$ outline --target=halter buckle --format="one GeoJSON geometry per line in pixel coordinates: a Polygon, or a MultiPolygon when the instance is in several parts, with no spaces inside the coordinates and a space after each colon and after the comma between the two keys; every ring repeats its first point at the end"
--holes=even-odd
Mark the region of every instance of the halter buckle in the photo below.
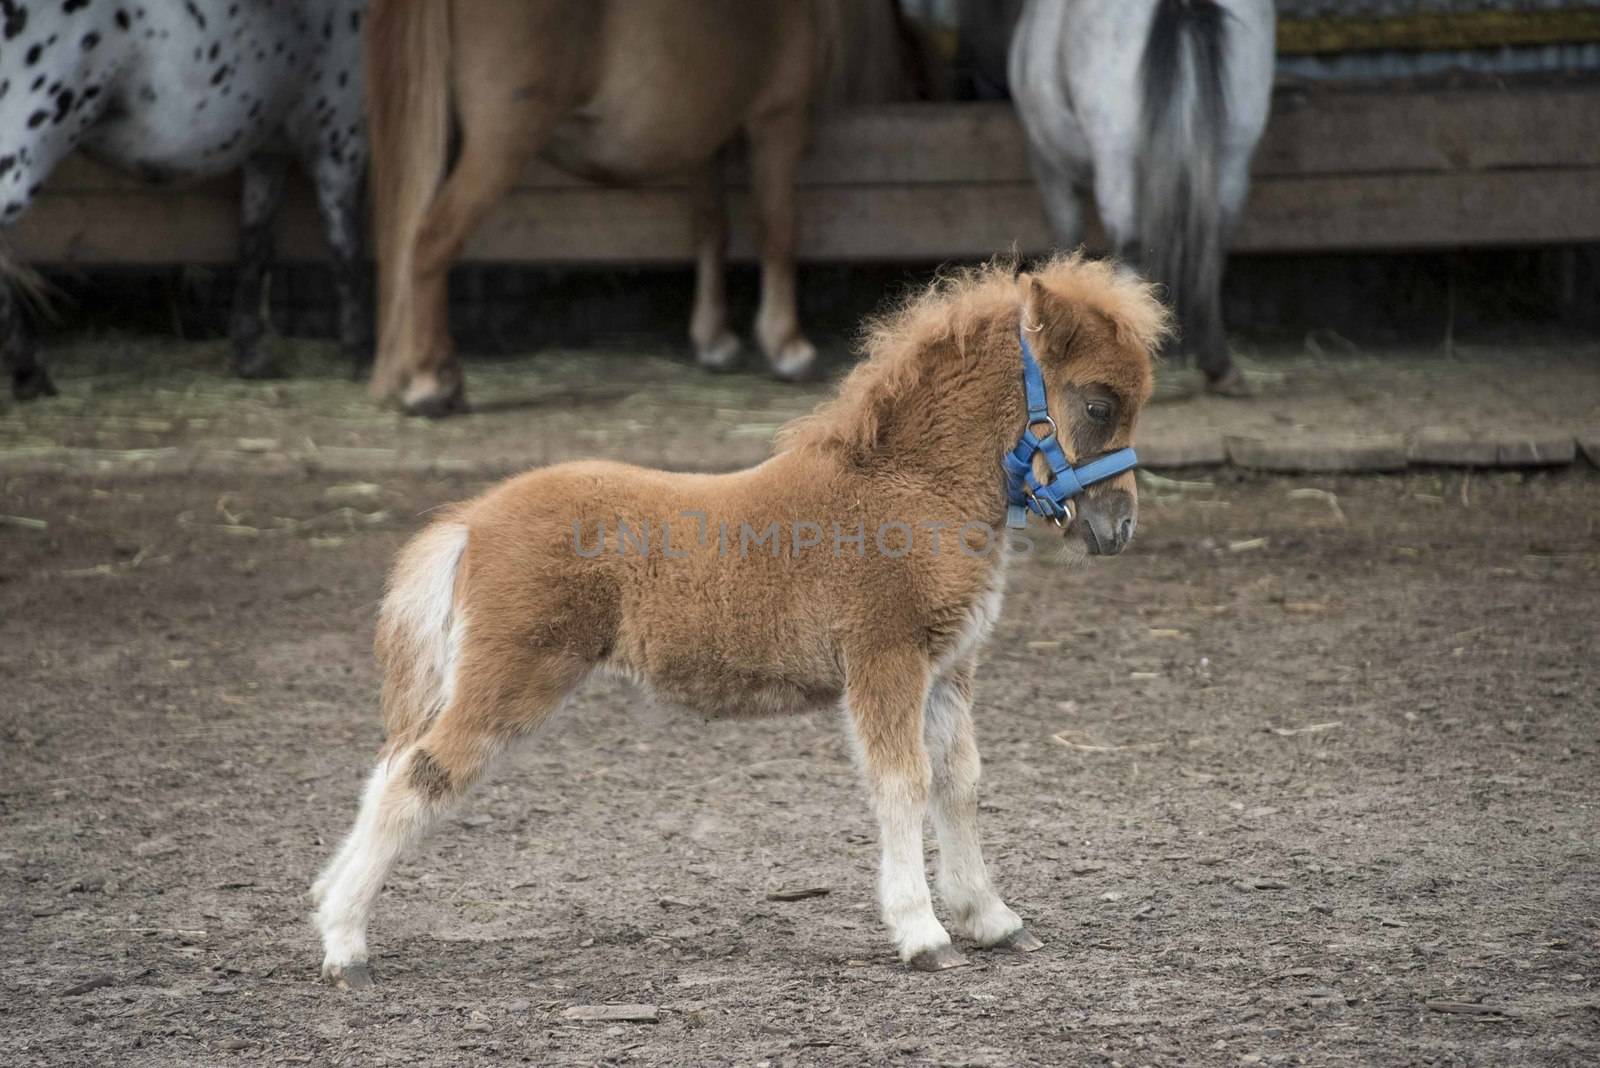
{"type": "MultiPolygon", "coordinates": [[[[1051,502],[1055,507],[1042,506],[1037,510],[1059,528],[1064,528],[1063,516],[1068,523],[1072,518],[1070,503],[1066,501],[1051,502]],[[1059,507],[1059,512],[1054,509],[1059,507]]],[[[1023,491],[1030,501],[1040,501],[1041,499],[1029,486],[1023,485],[1023,491]]]]}

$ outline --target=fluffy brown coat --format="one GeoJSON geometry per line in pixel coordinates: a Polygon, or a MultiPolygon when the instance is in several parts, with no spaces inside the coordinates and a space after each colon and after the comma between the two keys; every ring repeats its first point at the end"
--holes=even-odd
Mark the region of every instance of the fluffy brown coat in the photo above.
{"type": "MultiPolygon", "coordinates": [[[[981,640],[998,614],[1005,573],[1002,453],[1016,443],[1026,420],[1016,333],[1024,325],[1040,361],[1065,450],[1074,462],[1131,444],[1137,417],[1152,388],[1151,355],[1168,324],[1149,287],[1106,264],[1066,255],[1018,278],[1002,265],[953,274],[872,327],[863,360],[828,403],[783,430],[778,455],[756,468],[725,475],[675,474],[598,461],[558,465],[511,479],[441,516],[401,554],[381,619],[376,649],[384,667],[387,780],[370,801],[401,837],[474,781],[497,750],[542,723],[589,672],[600,668],[628,675],[656,694],[713,716],[769,714],[845,706],[884,830],[884,915],[903,957],[934,968],[958,960],[932,912],[921,867],[921,819],[933,787],[936,825],[956,870],[940,877],[961,929],[983,944],[1031,939],[987,884],[973,824],[978,759],[970,725],[970,684],[981,640]]],[[[1097,551],[1119,552],[1132,532],[1136,488],[1131,473],[1096,485],[1078,499],[1070,527],[1097,551]]],[[[366,907],[329,908],[324,901],[324,934],[352,909],[364,931],[366,907]]],[[[337,980],[354,961],[338,959],[330,936],[329,975],[337,980]]],[[[318,887],[345,879],[343,852],[318,887]]]]}

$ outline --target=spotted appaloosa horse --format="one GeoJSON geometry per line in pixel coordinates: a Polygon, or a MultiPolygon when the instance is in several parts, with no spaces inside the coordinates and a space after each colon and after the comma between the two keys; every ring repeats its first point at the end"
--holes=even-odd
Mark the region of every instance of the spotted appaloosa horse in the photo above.
{"type": "MultiPolygon", "coordinates": [[[[237,372],[244,377],[270,376],[275,370],[261,348],[264,275],[273,254],[271,230],[291,150],[311,175],[336,262],[341,344],[353,359],[363,359],[368,325],[361,303],[361,191],[367,153],[362,117],[361,27],[366,0],[0,0],[0,226],[10,225],[23,213],[55,165],[74,148],[154,182],[202,178],[244,167],[240,273],[231,326],[237,372]]],[[[0,347],[19,400],[55,392],[22,322],[14,287],[0,284],[0,347]]],[[[26,273],[13,264],[0,263],[13,279],[26,273]]]]}

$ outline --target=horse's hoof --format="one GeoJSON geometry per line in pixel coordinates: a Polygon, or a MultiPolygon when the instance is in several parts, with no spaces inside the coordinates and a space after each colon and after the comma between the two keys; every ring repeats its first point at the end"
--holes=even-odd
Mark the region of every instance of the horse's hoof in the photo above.
{"type": "Polygon", "coordinates": [[[44,367],[35,367],[31,369],[13,372],[12,391],[13,397],[19,401],[26,401],[44,397],[53,397],[58,395],[58,391],[44,367]]]}
{"type": "Polygon", "coordinates": [[[360,343],[342,343],[340,354],[350,368],[352,381],[363,381],[369,377],[374,367],[375,353],[371,344],[364,341],[360,343]]]}
{"type": "Polygon", "coordinates": [[[273,356],[258,353],[237,356],[233,363],[233,372],[237,378],[247,380],[263,380],[280,379],[286,377],[286,373],[273,356]]]}
{"type": "Polygon", "coordinates": [[[408,414],[433,419],[441,419],[467,410],[463,383],[459,381],[449,388],[428,390],[408,389],[402,400],[403,410],[408,414]]]}
{"type": "Polygon", "coordinates": [[[699,366],[714,373],[725,373],[738,370],[743,364],[743,349],[738,337],[730,332],[725,332],[706,346],[697,346],[696,361],[699,366]]]}
{"type": "Polygon", "coordinates": [[[1026,927],[1022,927],[1004,937],[989,948],[1001,950],[1006,950],[1018,953],[1031,953],[1044,947],[1044,943],[1030,932],[1026,927]]]}
{"type": "Polygon", "coordinates": [[[362,990],[372,986],[373,980],[368,964],[363,961],[342,965],[323,965],[322,976],[324,982],[341,990],[362,990]]]}
{"type": "Polygon", "coordinates": [[[1230,364],[1228,368],[1216,377],[1206,375],[1206,390],[1216,396],[1239,399],[1252,398],[1255,393],[1237,366],[1230,364]]]}
{"type": "Polygon", "coordinates": [[[813,380],[817,374],[817,351],[810,342],[802,338],[797,338],[785,344],[769,361],[773,375],[783,381],[795,383],[813,380]]]}
{"type": "Polygon", "coordinates": [[[966,966],[969,961],[949,943],[945,944],[920,952],[909,960],[909,966],[914,970],[926,972],[936,972],[966,966]]]}

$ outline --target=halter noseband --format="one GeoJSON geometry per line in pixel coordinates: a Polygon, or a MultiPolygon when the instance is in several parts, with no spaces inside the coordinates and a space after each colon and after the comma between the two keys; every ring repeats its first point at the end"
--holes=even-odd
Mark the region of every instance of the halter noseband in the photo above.
{"type": "Polygon", "coordinates": [[[1069,463],[1061,448],[1055,423],[1048,410],[1046,390],[1041,369],[1024,332],[1019,332],[1028,420],[1016,448],[1004,455],[1002,462],[1007,481],[1008,497],[1007,527],[1018,529],[1025,528],[1030,510],[1060,525],[1073,517],[1067,500],[1082,492],[1087,486],[1116,476],[1135,467],[1138,459],[1133,448],[1123,448],[1076,467],[1069,463]],[[1040,483],[1031,470],[1034,455],[1042,453],[1052,475],[1048,483],[1040,483]],[[1042,438],[1034,434],[1033,427],[1042,424],[1049,428],[1042,438]]]}

